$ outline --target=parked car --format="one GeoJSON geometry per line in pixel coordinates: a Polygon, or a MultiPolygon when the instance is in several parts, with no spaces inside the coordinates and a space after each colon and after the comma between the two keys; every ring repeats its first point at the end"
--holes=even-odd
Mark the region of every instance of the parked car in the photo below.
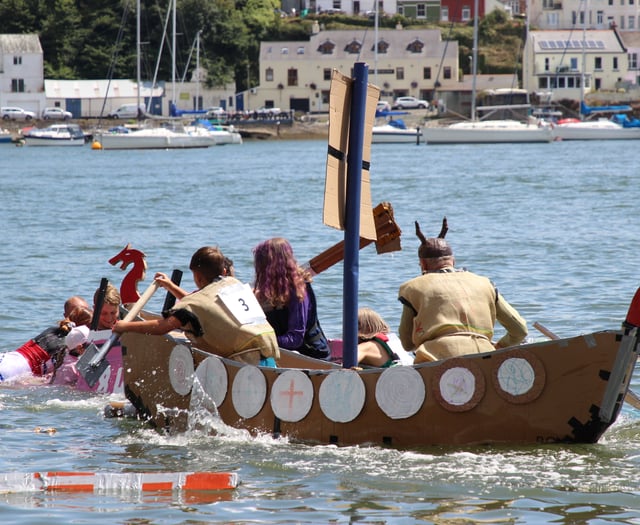
{"type": "Polygon", "coordinates": [[[391,111],[391,105],[386,101],[378,101],[377,104],[376,108],[376,112],[380,112],[391,111]]]}
{"type": "MultiPolygon", "coordinates": [[[[133,118],[137,118],[138,114],[138,109],[136,103],[132,104],[125,104],[121,106],[114,111],[108,114],[107,117],[117,119],[122,118],[129,119],[133,118]]],[[[140,104],[139,108],[143,115],[146,109],[144,105],[140,104]]]]}
{"type": "Polygon", "coordinates": [[[263,106],[258,108],[254,111],[260,116],[276,116],[280,114],[281,112],[280,108],[274,107],[268,108],[270,107],[268,107],[263,106]]]}
{"type": "Polygon", "coordinates": [[[63,109],[59,107],[48,107],[43,110],[41,115],[43,120],[55,119],[56,120],[67,120],[73,118],[73,114],[70,112],[63,109]]]}
{"type": "Polygon", "coordinates": [[[217,118],[222,117],[226,114],[226,110],[224,108],[219,106],[214,106],[216,107],[210,107],[206,109],[205,117],[209,118],[217,118]]]}
{"type": "Polygon", "coordinates": [[[0,113],[3,120],[24,120],[29,121],[36,118],[36,114],[33,112],[25,110],[19,107],[0,107],[0,113]]]}
{"type": "Polygon", "coordinates": [[[411,96],[403,96],[395,99],[393,106],[394,109],[415,109],[419,108],[422,109],[426,109],[430,106],[428,102],[411,96]]]}

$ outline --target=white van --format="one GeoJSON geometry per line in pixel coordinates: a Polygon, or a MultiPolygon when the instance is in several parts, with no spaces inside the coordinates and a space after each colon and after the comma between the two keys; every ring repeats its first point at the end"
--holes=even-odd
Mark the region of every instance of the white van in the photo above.
{"type": "MultiPolygon", "coordinates": [[[[116,119],[123,118],[121,119],[133,118],[137,118],[138,114],[137,105],[135,104],[126,104],[121,106],[114,111],[108,114],[107,117],[116,119]]],[[[139,105],[140,109],[143,115],[145,114],[145,106],[142,104],[139,105]]]]}

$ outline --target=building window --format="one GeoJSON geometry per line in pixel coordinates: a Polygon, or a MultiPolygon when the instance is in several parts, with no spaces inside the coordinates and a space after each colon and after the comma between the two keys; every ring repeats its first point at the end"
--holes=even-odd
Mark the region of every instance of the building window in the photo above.
{"type": "Polygon", "coordinates": [[[324,68],[323,73],[323,80],[328,81],[330,81],[332,76],[332,69],[330,68],[324,68]]]}
{"type": "Polygon", "coordinates": [[[25,92],[25,88],[24,79],[12,79],[11,84],[11,92],[17,93],[20,92],[25,92]]]}
{"type": "Polygon", "coordinates": [[[290,86],[297,86],[298,84],[298,73],[297,69],[293,68],[289,68],[287,75],[287,85],[290,86]]]}
{"type": "Polygon", "coordinates": [[[544,57],[544,71],[549,71],[550,69],[550,60],[547,56],[545,59],[544,57]]]}
{"type": "Polygon", "coordinates": [[[631,30],[635,29],[635,17],[631,15],[629,16],[628,17],[628,29],[631,30]]]}
{"type": "Polygon", "coordinates": [[[22,57],[20,56],[14,56],[13,59],[13,64],[16,65],[21,65],[22,63],[22,57]]]}
{"type": "Polygon", "coordinates": [[[604,19],[604,12],[602,11],[597,11],[596,18],[596,22],[598,26],[602,26],[604,19]]]}
{"type": "Polygon", "coordinates": [[[452,77],[452,70],[450,66],[445,66],[443,69],[443,78],[446,79],[451,79],[452,77]]]}
{"type": "Polygon", "coordinates": [[[448,7],[444,6],[441,9],[441,18],[440,16],[441,21],[448,22],[449,20],[448,7]]]}
{"type": "MultiPolygon", "coordinates": [[[[389,47],[389,44],[383,40],[379,40],[377,47],[377,50],[379,54],[386,54],[389,47]]],[[[371,51],[375,51],[375,45],[373,45],[371,51]]]]}
{"type": "Polygon", "coordinates": [[[301,46],[297,48],[297,53],[298,55],[302,55],[306,52],[305,51],[304,47],[301,46]]]}
{"type": "Polygon", "coordinates": [[[319,45],[318,50],[321,54],[325,55],[332,54],[335,48],[335,44],[329,40],[326,40],[326,41],[319,45]]]}
{"type": "Polygon", "coordinates": [[[559,24],[559,14],[555,12],[547,12],[546,15],[547,21],[547,25],[550,27],[557,27],[559,24]]]}
{"type": "Polygon", "coordinates": [[[628,69],[630,70],[634,70],[638,69],[638,57],[637,53],[629,53],[628,56],[628,69]]]}
{"type": "Polygon", "coordinates": [[[424,67],[423,70],[423,79],[431,79],[431,67],[424,67]]]}
{"type": "Polygon", "coordinates": [[[346,52],[350,54],[356,54],[360,53],[360,52],[362,45],[360,42],[354,39],[346,46],[344,50],[346,52]]]}
{"type": "Polygon", "coordinates": [[[322,104],[329,104],[330,92],[329,90],[324,90],[322,91],[321,92],[321,96],[322,104]]]}
{"type": "Polygon", "coordinates": [[[613,57],[613,70],[618,70],[618,57],[613,57]]]}
{"type": "Polygon", "coordinates": [[[578,58],[576,57],[572,57],[570,60],[570,69],[574,71],[578,70],[578,58]]]}
{"type": "Polygon", "coordinates": [[[620,29],[623,30],[625,29],[625,17],[621,15],[620,18],[620,29]]]}
{"type": "Polygon", "coordinates": [[[424,43],[419,40],[420,39],[416,39],[410,43],[407,47],[407,50],[412,53],[421,53],[424,47],[424,43]]]}
{"type": "Polygon", "coordinates": [[[274,77],[272,68],[267,68],[265,72],[265,80],[271,82],[269,81],[273,81],[273,77],[274,77]]]}
{"type": "Polygon", "coordinates": [[[471,11],[470,7],[466,6],[463,6],[462,11],[462,20],[463,22],[471,20],[471,11]]]}
{"type": "Polygon", "coordinates": [[[602,70],[602,58],[600,57],[595,57],[594,62],[594,69],[597,70],[602,70]]]}
{"type": "Polygon", "coordinates": [[[288,48],[284,47],[281,50],[281,54],[286,55],[288,55],[288,48]]]}
{"type": "Polygon", "coordinates": [[[404,68],[402,67],[397,67],[396,70],[396,80],[404,80],[404,68]]]}
{"type": "Polygon", "coordinates": [[[421,4],[417,4],[417,12],[416,14],[417,18],[422,18],[426,17],[426,8],[425,4],[419,3],[421,4]]]}

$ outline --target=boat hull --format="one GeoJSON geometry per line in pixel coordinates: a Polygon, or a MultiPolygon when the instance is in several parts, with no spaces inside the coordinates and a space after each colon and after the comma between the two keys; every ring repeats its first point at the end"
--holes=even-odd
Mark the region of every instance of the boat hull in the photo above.
{"type": "Polygon", "coordinates": [[[513,122],[481,121],[483,122],[469,122],[453,124],[449,126],[441,126],[425,127],[422,133],[427,144],[478,144],[501,143],[543,143],[553,141],[551,126],[530,125],[513,122]]]}
{"type": "Polygon", "coordinates": [[[104,150],[145,149],[184,149],[205,148],[210,147],[215,145],[215,141],[212,137],[200,135],[191,135],[184,133],[175,133],[163,130],[159,128],[158,130],[148,130],[136,131],[129,133],[105,133],[97,135],[97,140],[104,150]]]}
{"type": "Polygon", "coordinates": [[[204,407],[216,407],[221,420],[228,426],[309,443],[346,445],[373,444],[409,448],[437,445],[463,445],[493,443],[524,444],[558,442],[594,443],[615,420],[628,387],[636,356],[635,328],[631,337],[611,331],[511,348],[432,363],[386,369],[344,370],[331,364],[313,360],[301,363],[285,351],[280,369],[262,368],[223,359],[191,347],[185,340],[138,334],[124,334],[122,338],[126,396],[143,416],[156,428],[173,431],[185,431],[189,425],[189,414],[204,407]]]}
{"type": "Polygon", "coordinates": [[[26,136],[25,141],[28,146],[44,146],[67,147],[77,147],[85,145],[85,141],[84,137],[80,138],[58,138],[38,137],[26,136]]]}
{"type": "Polygon", "coordinates": [[[553,129],[554,137],[559,140],[625,140],[640,139],[640,128],[636,127],[632,127],[626,128],[609,120],[592,122],[590,121],[578,122],[556,125],[553,129]]]}
{"type": "Polygon", "coordinates": [[[372,130],[372,143],[404,143],[419,144],[422,133],[420,129],[416,128],[399,129],[386,125],[384,126],[374,126],[372,130]]]}

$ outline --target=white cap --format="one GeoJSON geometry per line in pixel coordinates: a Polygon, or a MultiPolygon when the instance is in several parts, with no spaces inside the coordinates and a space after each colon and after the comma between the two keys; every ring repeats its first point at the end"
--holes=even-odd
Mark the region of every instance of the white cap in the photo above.
{"type": "Polygon", "coordinates": [[[90,330],[88,326],[81,326],[72,328],[65,338],[65,344],[68,349],[73,349],[87,342],[90,330]]]}

